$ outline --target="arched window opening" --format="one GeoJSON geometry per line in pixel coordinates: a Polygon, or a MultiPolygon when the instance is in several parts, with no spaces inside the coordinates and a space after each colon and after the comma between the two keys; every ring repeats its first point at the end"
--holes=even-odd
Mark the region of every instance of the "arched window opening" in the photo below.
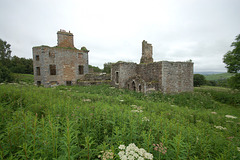
{"type": "Polygon", "coordinates": [[[139,84],[139,92],[141,92],[141,88],[142,90],[141,85],[141,84],[139,84]]]}
{"type": "Polygon", "coordinates": [[[136,88],[134,80],[132,83],[132,87],[135,92],[136,90],[136,88]]]}

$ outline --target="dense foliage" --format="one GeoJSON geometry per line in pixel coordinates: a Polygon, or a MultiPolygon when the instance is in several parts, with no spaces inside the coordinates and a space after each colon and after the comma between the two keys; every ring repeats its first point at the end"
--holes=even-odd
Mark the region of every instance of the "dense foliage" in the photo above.
{"type": "Polygon", "coordinates": [[[61,86],[54,88],[45,88],[27,85],[11,84],[1,84],[0,89],[0,155],[1,159],[88,159],[92,160],[107,157],[110,159],[119,159],[127,154],[127,150],[124,145],[134,146],[136,153],[140,153],[140,148],[152,155],[156,159],[240,159],[240,150],[239,123],[240,111],[239,102],[231,103],[231,96],[235,96],[235,100],[240,100],[240,93],[225,89],[213,88],[198,88],[192,93],[183,93],[176,95],[164,95],[160,93],[154,93],[146,95],[139,93],[123,90],[119,90],[106,85],[82,87],[74,86],[61,86]],[[225,94],[216,94],[221,92],[225,94]],[[221,100],[225,97],[225,101],[221,100]]]}
{"type": "Polygon", "coordinates": [[[205,75],[198,74],[194,74],[193,83],[194,81],[194,87],[198,87],[203,85],[206,84],[206,80],[204,76],[205,75]]]}
{"type": "Polygon", "coordinates": [[[89,66],[89,70],[93,69],[92,70],[93,72],[98,73],[102,72],[102,70],[98,67],[90,65],[87,66],[89,66]]]}
{"type": "Polygon", "coordinates": [[[13,73],[32,74],[33,74],[33,60],[31,59],[20,58],[16,56],[11,57],[11,51],[10,47],[11,45],[7,43],[7,42],[0,39],[0,83],[3,82],[12,82],[16,79],[15,78],[13,75],[13,73]]]}
{"type": "Polygon", "coordinates": [[[103,72],[107,73],[108,74],[112,73],[111,72],[112,63],[109,62],[104,64],[103,72]]]}
{"type": "Polygon", "coordinates": [[[9,65],[10,70],[14,73],[29,74],[33,74],[33,61],[32,59],[20,58],[16,56],[14,56],[11,58],[10,67],[9,65]]]}
{"type": "Polygon", "coordinates": [[[232,51],[228,51],[224,56],[223,61],[226,65],[226,67],[228,70],[228,72],[233,73],[238,73],[240,70],[240,33],[237,37],[236,35],[236,41],[231,44],[231,47],[233,47],[233,50],[232,51]]]}
{"type": "Polygon", "coordinates": [[[233,49],[232,51],[228,51],[224,56],[223,61],[226,65],[226,67],[230,73],[237,73],[232,77],[231,77],[229,82],[231,87],[235,89],[239,89],[240,91],[240,84],[239,86],[240,78],[239,80],[240,75],[239,70],[240,72],[240,33],[237,37],[236,35],[236,41],[231,44],[231,47],[233,47],[233,49]]]}

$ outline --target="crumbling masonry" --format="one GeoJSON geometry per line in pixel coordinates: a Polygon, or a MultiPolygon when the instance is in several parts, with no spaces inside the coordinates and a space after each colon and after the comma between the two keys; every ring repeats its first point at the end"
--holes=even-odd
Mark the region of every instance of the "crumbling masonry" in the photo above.
{"type": "Polygon", "coordinates": [[[111,85],[112,85],[118,88],[124,88],[136,91],[145,93],[153,91],[160,91],[164,93],[172,93],[189,92],[193,91],[193,62],[169,62],[167,61],[153,62],[152,53],[152,45],[147,43],[146,41],[142,41],[142,56],[139,64],[126,62],[119,62],[112,65],[111,76],[111,81],[112,79],[111,85]]]}
{"type": "Polygon", "coordinates": [[[164,93],[176,93],[193,91],[193,62],[169,62],[167,61],[153,62],[152,53],[152,45],[143,40],[142,45],[142,56],[139,64],[126,62],[120,62],[111,64],[111,81],[110,76],[103,74],[98,75],[96,74],[88,74],[89,70],[88,65],[88,50],[82,46],[81,50],[74,48],[73,38],[73,34],[63,30],[57,31],[58,41],[58,45],[54,47],[45,46],[33,47],[34,82],[38,85],[50,86],[55,85],[71,85],[75,84],[82,85],[89,85],[105,83],[111,83],[112,86],[119,88],[124,88],[145,93],[153,91],[160,91],[164,93]]]}
{"type": "Polygon", "coordinates": [[[54,47],[45,46],[33,47],[33,60],[34,76],[34,80],[35,84],[40,85],[48,86],[53,85],[69,85],[76,84],[78,80],[83,78],[86,73],[88,73],[88,50],[84,47],[81,48],[81,50],[75,48],[73,41],[73,34],[64,30],[57,31],[58,41],[58,45],[54,47]]]}

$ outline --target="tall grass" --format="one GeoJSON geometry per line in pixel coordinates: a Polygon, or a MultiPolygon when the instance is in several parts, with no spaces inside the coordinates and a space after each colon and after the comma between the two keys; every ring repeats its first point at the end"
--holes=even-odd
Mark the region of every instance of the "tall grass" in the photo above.
{"type": "MultiPolygon", "coordinates": [[[[134,143],[140,148],[144,148],[148,152],[152,153],[155,159],[240,159],[240,152],[236,149],[240,146],[239,127],[240,108],[237,105],[216,99],[213,92],[221,92],[205,88],[196,89],[194,93],[184,93],[176,95],[164,95],[157,93],[146,95],[129,91],[115,89],[107,85],[83,87],[75,86],[61,86],[54,88],[45,88],[28,85],[10,84],[7,85],[3,84],[0,87],[0,153],[1,159],[96,159],[106,151],[111,149],[114,154],[114,159],[119,159],[118,152],[119,152],[118,145],[134,143]],[[166,154],[162,154],[155,150],[153,144],[159,144],[162,143],[167,149],[166,154]],[[231,115],[238,118],[229,119],[224,115],[231,115]],[[225,129],[219,129],[220,126],[225,129]]],[[[238,92],[227,91],[228,95],[239,96],[238,92]]]]}

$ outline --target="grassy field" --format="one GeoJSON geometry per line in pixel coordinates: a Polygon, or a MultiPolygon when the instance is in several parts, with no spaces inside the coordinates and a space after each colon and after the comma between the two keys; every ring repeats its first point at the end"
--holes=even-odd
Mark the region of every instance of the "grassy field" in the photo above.
{"type": "Polygon", "coordinates": [[[124,159],[123,157],[130,159],[134,156],[139,158],[152,159],[150,155],[155,159],[240,159],[240,107],[239,102],[240,96],[239,92],[223,88],[205,87],[195,88],[194,93],[184,93],[176,95],[164,95],[160,93],[154,93],[146,95],[125,90],[113,88],[107,85],[82,87],[76,86],[61,86],[54,88],[49,88],[37,87],[32,85],[8,84],[0,84],[0,155],[1,159],[84,159],[124,159]],[[131,146],[135,146],[139,147],[129,152],[131,146]],[[143,155],[143,148],[147,153],[143,155]],[[123,145],[128,146],[126,150],[123,145]]]}
{"type": "Polygon", "coordinates": [[[233,73],[220,73],[222,74],[217,74],[205,75],[206,80],[218,80],[227,79],[234,75],[233,73]]]}

